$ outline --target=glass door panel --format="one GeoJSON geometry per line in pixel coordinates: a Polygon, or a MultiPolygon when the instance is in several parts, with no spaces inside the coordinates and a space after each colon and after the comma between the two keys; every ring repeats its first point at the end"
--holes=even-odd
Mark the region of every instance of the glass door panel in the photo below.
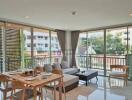
{"type": "Polygon", "coordinates": [[[31,28],[29,27],[24,27],[23,29],[22,27],[21,34],[21,49],[22,53],[21,51],[22,59],[22,67],[25,68],[31,68],[32,67],[32,63],[31,50],[31,28]]]}
{"type": "Polygon", "coordinates": [[[88,66],[93,69],[97,69],[100,70],[100,73],[98,73],[104,75],[104,71],[103,73],[104,67],[104,31],[102,30],[98,30],[100,31],[92,31],[88,32],[87,37],[87,57],[88,55],[87,64],[88,66]]]}
{"type": "Polygon", "coordinates": [[[62,53],[61,49],[57,35],[57,32],[51,31],[51,64],[56,63],[61,63],[62,57],[63,56],[62,53]]]}
{"type": "Polygon", "coordinates": [[[20,67],[21,69],[21,48],[20,33],[20,29],[19,25],[14,24],[10,23],[6,23],[5,32],[5,58],[6,62],[5,67],[6,71],[15,70],[19,69],[20,67]]]}
{"type": "Polygon", "coordinates": [[[34,28],[33,33],[33,53],[35,60],[35,65],[37,66],[38,65],[43,66],[45,64],[50,64],[50,37],[49,30],[45,30],[36,28],[34,28]]]}
{"type": "Polygon", "coordinates": [[[127,28],[125,27],[121,27],[123,28],[110,29],[106,31],[106,67],[107,73],[110,69],[110,65],[126,65],[126,61],[125,58],[127,54],[127,40],[128,42],[127,33],[127,28]]]}
{"type": "Polygon", "coordinates": [[[87,67],[86,64],[86,57],[87,53],[86,55],[87,47],[87,36],[86,32],[81,33],[79,34],[79,38],[77,47],[76,52],[76,62],[78,67],[81,68],[86,68],[87,67]]]}
{"type": "Polygon", "coordinates": [[[3,72],[3,31],[4,23],[0,22],[0,73],[3,72]]]}

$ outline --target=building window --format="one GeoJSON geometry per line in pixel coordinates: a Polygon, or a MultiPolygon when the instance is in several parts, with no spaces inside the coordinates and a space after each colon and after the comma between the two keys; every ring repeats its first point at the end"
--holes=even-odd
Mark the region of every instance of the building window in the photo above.
{"type": "Polygon", "coordinates": [[[38,46],[43,46],[43,44],[42,43],[38,43],[38,46]]]}
{"type": "Polygon", "coordinates": [[[33,47],[36,47],[36,44],[33,44],[33,47]]]}
{"type": "Polygon", "coordinates": [[[33,39],[36,39],[36,36],[33,36],[33,39]]]}
{"type": "Polygon", "coordinates": [[[59,48],[58,44],[55,44],[55,48],[58,49],[59,49],[59,48]]]}
{"type": "Polygon", "coordinates": [[[46,41],[48,38],[47,36],[44,37],[46,41]]]}
{"type": "Polygon", "coordinates": [[[43,39],[43,36],[38,36],[39,39],[43,39]]]}
{"type": "Polygon", "coordinates": [[[29,35],[28,34],[27,39],[31,39],[31,35],[29,35]]]}
{"type": "Polygon", "coordinates": [[[31,44],[27,44],[27,47],[31,47],[31,44]]]}
{"type": "Polygon", "coordinates": [[[45,44],[45,47],[48,47],[48,44],[45,44]]]}
{"type": "Polygon", "coordinates": [[[51,40],[54,40],[54,37],[51,37],[51,40]]]}

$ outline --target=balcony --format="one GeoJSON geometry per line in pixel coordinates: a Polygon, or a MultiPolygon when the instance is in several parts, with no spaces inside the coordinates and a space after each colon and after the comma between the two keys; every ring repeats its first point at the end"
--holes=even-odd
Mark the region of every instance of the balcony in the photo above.
{"type": "Polygon", "coordinates": [[[83,56],[76,56],[77,64],[80,68],[90,69],[88,68],[92,69],[96,69],[101,71],[100,72],[102,71],[100,70],[104,71],[104,67],[106,64],[106,71],[109,72],[110,70],[110,65],[126,65],[126,56],[124,55],[121,56],[117,55],[119,56],[115,55],[107,55],[105,58],[104,55],[92,55],[86,56],[87,55],[83,56]]]}
{"type": "MultiPolygon", "coordinates": [[[[16,70],[20,68],[32,68],[38,65],[43,66],[45,64],[61,63],[62,57],[63,56],[52,56],[51,58],[47,56],[40,56],[36,57],[32,58],[34,59],[29,58],[25,58],[23,62],[21,58],[14,57],[10,58],[7,58],[5,62],[6,62],[6,71],[12,70],[16,70]]],[[[77,54],[76,58],[77,66],[82,69],[84,68],[87,69],[95,69],[99,71],[101,75],[103,74],[105,63],[104,64],[105,59],[104,55],[93,55],[85,56],[87,55],[80,56],[82,55],[78,56],[77,54]]],[[[126,56],[124,55],[120,56],[114,55],[110,55],[108,56],[107,54],[106,59],[106,72],[109,72],[110,70],[110,65],[126,65],[126,56]]],[[[3,62],[1,58],[0,60],[0,64],[1,70],[2,72],[2,67],[1,67],[3,62]]]]}
{"type": "MultiPolygon", "coordinates": [[[[104,67],[104,62],[103,64],[105,57],[102,55],[90,55],[88,56],[76,56],[77,64],[79,67],[83,68],[87,68],[98,69],[103,70],[104,69],[103,65],[104,67]]],[[[124,56],[118,56],[114,55],[116,56],[112,55],[114,56],[106,56],[106,69],[109,70],[110,70],[110,65],[126,65],[126,57],[124,56]]]]}

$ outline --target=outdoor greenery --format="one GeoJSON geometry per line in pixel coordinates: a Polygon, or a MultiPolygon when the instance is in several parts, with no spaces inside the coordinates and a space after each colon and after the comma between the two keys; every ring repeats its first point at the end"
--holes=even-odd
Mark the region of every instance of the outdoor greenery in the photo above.
{"type": "MultiPolygon", "coordinates": [[[[121,32],[119,32],[115,34],[114,35],[109,32],[107,32],[106,37],[106,53],[109,54],[125,54],[126,52],[126,46],[127,46],[126,44],[127,40],[124,41],[124,44],[123,41],[124,37],[121,36],[125,33],[121,32]]],[[[79,54],[83,54],[84,52],[84,50],[85,52],[90,45],[94,50],[96,53],[97,54],[103,54],[104,52],[104,37],[102,36],[93,36],[89,38],[83,38],[81,39],[79,44],[78,47],[78,52],[79,54]]],[[[131,52],[130,48],[129,49],[131,52]]]]}

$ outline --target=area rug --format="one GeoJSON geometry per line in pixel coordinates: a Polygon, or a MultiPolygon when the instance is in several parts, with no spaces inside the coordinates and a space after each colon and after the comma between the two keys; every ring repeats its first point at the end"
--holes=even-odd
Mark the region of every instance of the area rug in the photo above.
{"type": "MultiPolygon", "coordinates": [[[[96,90],[96,88],[91,86],[88,86],[83,85],[79,86],[76,88],[66,93],[66,100],[79,100],[77,99],[81,96],[88,96],[89,95],[96,90]]],[[[58,97],[58,93],[57,96],[57,100],[59,100],[58,97]]],[[[65,100],[64,97],[64,93],[63,96],[63,100],[65,100]]]]}
{"type": "Polygon", "coordinates": [[[66,94],[67,100],[76,100],[79,98],[77,97],[81,95],[82,96],[87,96],[91,94],[96,88],[88,86],[81,85],[83,86],[78,86],[78,87],[70,91],[66,94]]]}
{"type": "MultiPolygon", "coordinates": [[[[86,97],[96,90],[96,87],[94,86],[90,86],[80,85],[82,86],[78,86],[78,87],[73,89],[70,91],[66,93],[66,100],[83,100],[78,98],[82,97],[81,98],[86,96],[86,97]]],[[[54,100],[53,96],[51,91],[49,89],[48,93],[45,94],[44,92],[44,100],[54,100]]],[[[56,100],[59,100],[59,94],[57,91],[56,96],[56,100]]],[[[65,100],[64,93],[63,96],[62,100],[65,100]]],[[[31,99],[27,99],[29,100],[33,100],[33,98],[29,98],[31,99]]],[[[42,91],[45,92],[45,89],[42,91]]]]}

